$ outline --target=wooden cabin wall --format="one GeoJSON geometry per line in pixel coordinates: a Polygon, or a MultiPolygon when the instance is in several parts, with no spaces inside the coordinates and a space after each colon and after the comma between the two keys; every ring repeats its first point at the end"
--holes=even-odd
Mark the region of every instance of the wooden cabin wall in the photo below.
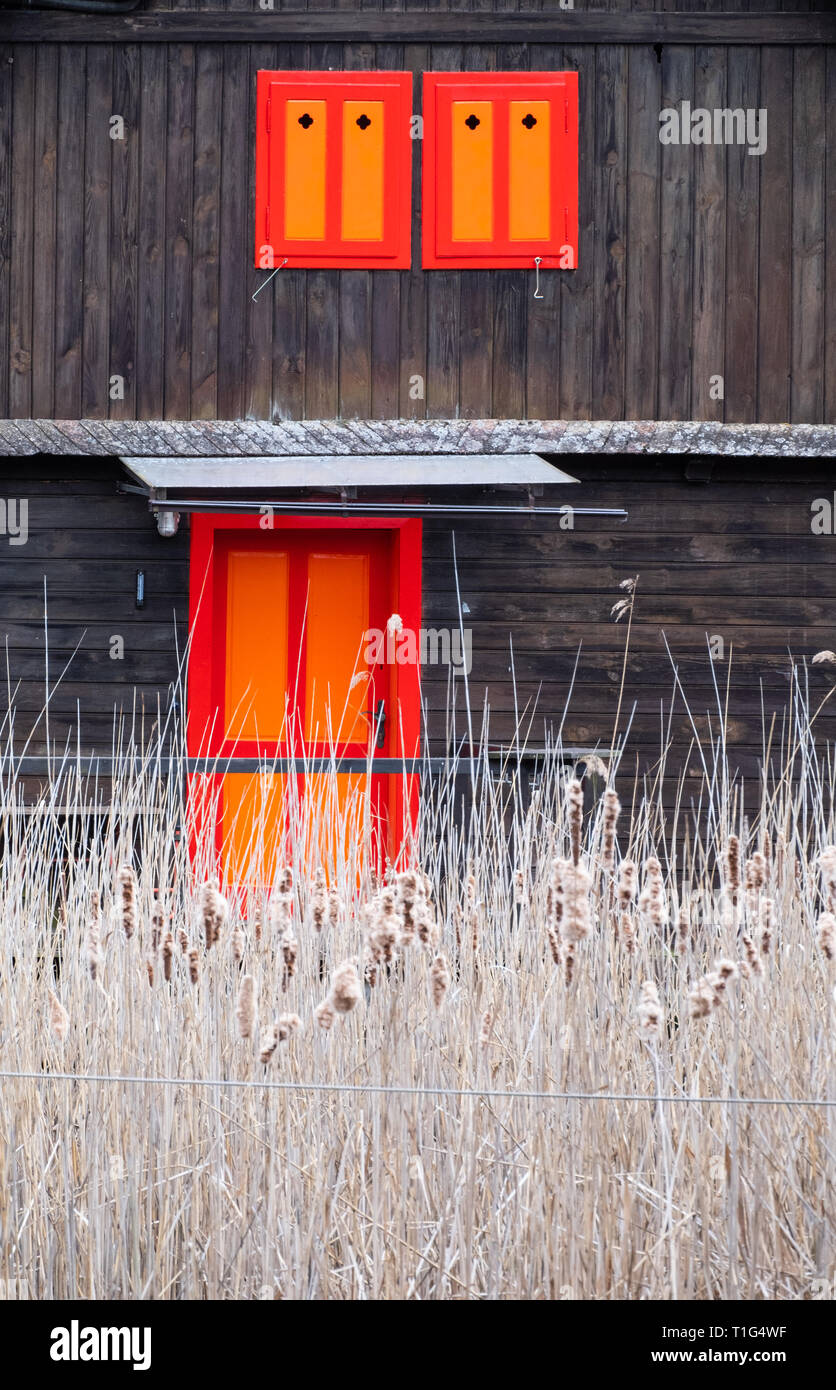
{"type": "MultiPolygon", "coordinates": [[[[836,419],[836,314],[825,311],[836,277],[836,47],[804,46],[313,43],[143,44],[0,44],[0,416],[15,418],[308,418],[463,417],[670,418],[818,422],[836,419]],[[412,69],[418,110],[421,72],[433,69],[579,69],[581,102],[579,270],[543,274],[543,300],[533,301],[533,275],[518,271],[282,271],[254,302],[250,296],[267,277],[252,266],[255,73],[262,68],[412,69]],[[661,147],[658,111],[686,99],[694,105],[768,107],[768,153],[750,158],[743,146],[661,147]],[[109,116],[125,116],[126,140],[109,139],[109,116]],[[124,378],[125,399],[110,400],[110,377],[124,378]],[[710,377],[724,377],[725,399],[711,399],[710,377]],[[415,377],[423,379],[424,398],[412,399],[415,377]]],[[[415,142],[413,262],[420,263],[419,156],[415,142]]]]}
{"type": "MultiPolygon", "coordinates": [[[[811,461],[717,460],[710,481],[688,481],[684,472],[693,459],[571,459],[571,468],[581,485],[555,488],[552,503],[628,509],[628,520],[577,515],[574,530],[561,530],[555,516],[434,519],[424,521],[423,620],[425,628],[459,627],[452,548],[455,537],[464,624],[472,630],[473,660],[468,687],[477,736],[485,701],[490,705],[490,739],[509,741],[516,725],[511,641],[518,707],[530,724],[530,744],[538,746],[558,728],[568,703],[562,737],[568,745],[609,747],[617,707],[627,629],[610,616],[622,579],[639,575],[619,727],[632,720],[625,772],[653,770],[669,737],[672,769],[685,762],[693,732],[665,645],[666,638],[701,739],[718,730],[716,683],[728,712],[727,735],[731,765],[754,780],[764,733],[776,714],[772,750],[778,749],[789,693],[789,664],[836,646],[836,539],[810,530],[815,498],[833,498],[833,470],[811,461]],[[723,659],[709,660],[706,635],[723,640],[723,659]]],[[[35,728],[29,752],[40,753],[44,746],[44,583],[47,593],[51,739],[74,749],[79,719],[83,749],[109,753],[115,708],[137,740],[167,705],[187,633],[188,518],[175,538],[161,539],[142,499],[115,494],[120,468],[114,460],[8,460],[0,473],[0,495],[29,498],[29,541],[14,549],[0,536],[0,632],[15,709],[16,751],[35,728]],[[134,605],[136,569],[146,571],[146,607],[134,605]],[[114,634],[124,638],[124,660],[109,656],[114,634]]],[[[422,676],[429,717],[429,752],[447,750],[448,670],[427,664],[422,676]]],[[[807,667],[813,708],[832,689],[833,666],[807,667]]],[[[467,734],[461,678],[454,685],[456,735],[467,734]]],[[[815,725],[821,737],[834,738],[832,702],[824,706],[815,725]]]]}

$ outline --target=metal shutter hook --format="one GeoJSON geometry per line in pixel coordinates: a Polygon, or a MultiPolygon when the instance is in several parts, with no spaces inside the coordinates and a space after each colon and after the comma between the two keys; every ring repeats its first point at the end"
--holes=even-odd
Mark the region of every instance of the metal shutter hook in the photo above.
{"type": "Polygon", "coordinates": [[[270,277],[260,285],[250,298],[254,301],[262,289],[266,287],[280,270],[288,263],[288,258],[285,258],[282,262],[273,272],[270,277]]]}
{"type": "Polygon", "coordinates": [[[539,278],[541,259],[540,255],[534,258],[536,276],[535,281],[535,289],[533,297],[535,299],[543,299],[544,295],[540,291],[540,285],[539,278]]]}

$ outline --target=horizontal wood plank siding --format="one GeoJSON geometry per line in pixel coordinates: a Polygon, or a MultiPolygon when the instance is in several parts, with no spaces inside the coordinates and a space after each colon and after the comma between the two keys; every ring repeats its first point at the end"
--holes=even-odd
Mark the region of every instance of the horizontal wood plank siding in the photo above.
{"type": "MultiPolygon", "coordinates": [[[[671,765],[680,764],[693,741],[692,719],[702,739],[718,727],[715,681],[728,700],[731,762],[753,776],[763,739],[763,710],[781,731],[790,692],[791,657],[807,663],[811,697],[816,706],[833,685],[832,665],[808,665],[815,652],[835,647],[836,537],[812,533],[813,502],[833,496],[832,474],[826,462],[719,460],[709,482],[687,481],[685,460],[637,458],[627,471],[618,460],[576,458],[571,465],[580,485],[561,487],[550,500],[590,507],[627,508],[628,519],[577,515],[573,529],[562,529],[556,516],[431,518],[424,521],[423,626],[438,630],[458,629],[453,533],[465,627],[473,634],[469,693],[476,729],[487,703],[493,741],[512,738],[517,707],[530,723],[532,745],[556,731],[568,706],[562,735],[567,745],[609,746],[621,678],[627,628],[610,615],[624,578],[640,575],[626,666],[622,721],[631,720],[630,766],[645,772],[659,759],[665,724],[661,712],[673,704],[671,765]],[[708,643],[722,643],[722,657],[711,664],[708,643]],[[684,692],[677,691],[673,661],[684,692]]],[[[154,723],[158,704],[166,711],[186,636],[188,589],[188,521],[174,539],[161,539],[141,499],[116,493],[119,466],[111,460],[9,460],[0,471],[1,496],[29,499],[28,544],[14,548],[0,535],[0,627],[14,698],[18,747],[34,729],[30,753],[43,751],[44,582],[47,590],[51,737],[73,747],[80,718],[83,751],[109,752],[114,718],[154,723]],[[135,609],[136,569],[146,572],[146,606],[135,609]],[[124,639],[124,659],[110,657],[114,636],[124,639]]],[[[432,754],[448,749],[448,667],[427,663],[422,674],[432,754]]],[[[455,677],[456,733],[465,733],[463,680],[455,677]]],[[[817,722],[821,737],[834,737],[834,716],[826,703],[817,722]]]]}

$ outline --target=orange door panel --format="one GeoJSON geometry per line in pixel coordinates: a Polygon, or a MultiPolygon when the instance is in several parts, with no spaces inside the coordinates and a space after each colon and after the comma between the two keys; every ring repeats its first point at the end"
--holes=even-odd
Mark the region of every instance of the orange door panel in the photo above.
{"type": "Polygon", "coordinates": [[[394,72],[305,72],[259,71],[257,81],[255,265],[266,270],[281,265],[319,267],[407,268],[410,264],[412,141],[410,137],[412,74],[394,72]]]}
{"type": "Polygon", "coordinates": [[[289,554],[286,548],[268,551],[234,548],[226,553],[226,629],[224,731],[228,739],[281,739],[285,721],[285,699],[288,683],[289,609],[289,554]]]}
{"type": "MultiPolygon", "coordinates": [[[[396,536],[392,529],[304,528],[296,525],[266,533],[240,522],[225,529],[202,516],[193,523],[193,587],[202,555],[209,568],[208,591],[193,601],[193,647],[189,678],[189,752],[208,752],[216,768],[216,843],[226,883],[271,882],[291,843],[310,865],[331,863],[351,845],[375,846],[375,855],[392,854],[403,794],[392,775],[341,769],[341,760],[400,754],[404,730],[416,722],[399,707],[400,689],[408,680],[397,667],[379,661],[379,645],[370,640],[370,630],[385,633],[388,618],[401,602],[396,536]],[[226,758],[259,758],[267,771],[225,771],[226,758]],[[271,759],[297,759],[297,771],[268,770],[271,759]],[[332,769],[302,771],[310,758],[328,758],[332,769]]],[[[211,777],[194,778],[194,827],[211,817],[211,777]]]]}
{"type": "Polygon", "coordinates": [[[557,73],[431,73],[424,76],[423,204],[423,266],[427,268],[536,267],[574,269],[577,264],[578,191],[578,95],[577,72],[557,73]]]}

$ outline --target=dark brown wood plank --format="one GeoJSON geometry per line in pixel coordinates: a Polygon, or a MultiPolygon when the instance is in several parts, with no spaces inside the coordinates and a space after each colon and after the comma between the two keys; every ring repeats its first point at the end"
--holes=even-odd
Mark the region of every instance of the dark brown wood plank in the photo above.
{"type": "Polygon", "coordinates": [[[800,48],[794,54],[793,132],[793,216],[792,235],[793,267],[792,372],[791,417],[794,421],[813,422],[822,420],[824,404],[823,390],[824,324],[825,320],[824,241],[826,126],[825,113],[825,53],[823,49],[800,48]]]}
{"type": "MultiPolygon", "coordinates": [[[[721,144],[699,144],[695,149],[693,248],[693,332],[691,386],[691,416],[696,419],[723,420],[725,387],[716,378],[723,378],[725,365],[726,261],[726,150],[721,144]]],[[[726,50],[718,48],[700,48],[695,53],[694,107],[712,111],[726,107],[726,50]]]]}
{"type": "Polygon", "coordinates": [[[201,46],[196,52],[195,81],[194,174],[192,290],[191,417],[212,419],[217,413],[217,383],[220,235],[220,161],[223,88],[223,52],[219,46],[201,46]]]}
{"type": "Polygon", "coordinates": [[[160,151],[166,148],[167,111],[165,102],[167,61],[165,48],[148,47],[141,52],[140,167],[137,291],[136,407],[139,418],[161,419],[164,407],[164,366],[163,349],[165,325],[166,168],[160,166],[160,151]]]}
{"type": "Polygon", "coordinates": [[[595,336],[596,368],[594,376],[592,410],[595,419],[622,419],[625,413],[625,301],[627,213],[627,53],[623,50],[606,44],[596,51],[596,219],[598,230],[595,246],[595,281],[600,293],[596,303],[595,336]]]}
{"type": "Polygon", "coordinates": [[[164,419],[189,419],[191,414],[192,284],[191,268],[192,250],[194,148],[194,73],[195,51],[192,46],[171,46],[168,50],[168,93],[166,209],[165,352],[165,390],[164,419]]]}
{"type": "MultiPolygon", "coordinates": [[[[217,408],[221,419],[241,419],[244,414],[244,370],[247,278],[244,273],[245,256],[248,261],[254,254],[253,238],[247,218],[248,200],[247,180],[249,143],[253,133],[248,128],[249,98],[249,56],[247,50],[236,46],[224,49],[223,98],[221,144],[219,305],[217,408]]],[[[234,14],[235,24],[243,22],[243,16],[234,14]]]]}
{"type": "Polygon", "coordinates": [[[61,49],[59,60],[59,125],[57,179],[55,298],[55,413],[58,418],[74,418],[81,414],[81,364],[84,200],[83,178],[84,164],[84,95],[86,80],[86,50],[61,49]]]}
{"type": "MultiPolygon", "coordinates": [[[[578,265],[574,271],[560,274],[560,309],[561,343],[559,370],[561,416],[570,419],[588,419],[591,415],[593,388],[593,319],[595,224],[594,179],[581,177],[579,183],[579,230],[578,265]]],[[[579,158],[581,171],[593,168],[595,138],[595,51],[579,46],[563,49],[562,67],[579,73],[579,158]]]]}
{"type": "Polygon", "coordinates": [[[84,219],[82,381],[82,415],[91,418],[106,418],[109,410],[109,331],[110,323],[109,300],[110,283],[109,268],[111,159],[110,118],[112,109],[113,50],[109,47],[96,45],[89,48],[87,56],[87,72],[84,171],[84,219]]]}
{"type": "Polygon", "coordinates": [[[760,185],[758,340],[758,419],[769,423],[790,419],[792,255],[792,84],[793,56],[791,50],[769,47],[761,51],[761,105],[768,110],[768,152],[762,162],[760,185]]]}
{"type": "Polygon", "coordinates": [[[661,66],[652,47],[633,48],[628,54],[628,128],[626,282],[625,417],[631,419],[655,418],[657,406],[659,311],[658,293],[660,191],[660,145],[658,137],[658,114],[661,107],[661,66]]]}
{"type": "Polygon", "coordinates": [[[4,44],[0,48],[0,418],[7,417],[9,408],[9,307],[11,280],[11,238],[10,234],[11,192],[12,99],[13,83],[13,50],[4,44]]]}
{"type": "Polygon", "coordinates": [[[32,369],[32,414],[36,417],[50,417],[54,410],[55,364],[55,260],[56,238],[56,183],[58,128],[58,81],[59,49],[52,45],[41,45],[37,52],[37,97],[35,113],[34,186],[34,205],[37,210],[34,232],[33,336],[34,349],[32,369]]]}
{"type": "MultiPolygon", "coordinates": [[[[232,43],[308,41],[468,43],[473,40],[473,21],[469,13],[432,10],[399,14],[369,11],[336,11],[318,6],[316,10],[233,13],[179,10],[172,14],[142,12],[121,16],[107,15],[12,13],[4,20],[8,42],[211,42],[232,43]]],[[[654,11],[556,10],[485,14],[479,21],[479,41],[500,43],[549,42],[580,44],[614,43],[723,44],[810,44],[832,42],[836,36],[836,18],[829,13],[702,13],[682,11],[681,4],[676,12],[654,11]]]]}
{"type": "Polygon", "coordinates": [[[135,418],[137,394],[136,367],[137,360],[138,226],[139,188],[140,75],[141,53],[136,45],[117,48],[114,53],[113,94],[113,113],[124,120],[124,139],[112,141],[111,232],[110,259],[110,374],[122,378],[124,396],[109,399],[109,413],[112,419],[135,418]]]}
{"type": "MultiPolygon", "coordinates": [[[[414,142],[419,146],[413,156],[412,183],[412,255],[411,270],[400,275],[400,287],[399,414],[401,418],[423,418],[426,414],[427,340],[427,294],[428,278],[421,269],[421,196],[422,142],[414,142]]],[[[413,72],[413,112],[422,113],[423,93],[422,74],[430,67],[429,49],[410,45],[404,49],[404,68],[413,72]]]]}
{"type": "Polygon", "coordinates": [[[33,341],[34,221],[34,185],[33,162],[35,143],[36,51],[31,47],[24,47],[13,54],[10,251],[11,281],[9,307],[9,349],[10,355],[9,416],[25,418],[31,414],[33,341]]]}
{"type": "MultiPolygon", "coordinates": [[[[758,208],[760,170],[765,156],[749,155],[748,144],[726,145],[727,185],[726,256],[725,420],[738,422],[756,419],[757,372],[758,208]]],[[[759,54],[754,48],[729,51],[727,80],[728,106],[733,110],[759,110],[759,54]]]]}
{"type": "MultiPolygon", "coordinates": [[[[243,415],[249,419],[270,419],[272,415],[273,393],[273,296],[275,281],[254,300],[252,296],[265,277],[263,272],[255,268],[253,257],[244,251],[241,256],[241,276],[246,288],[245,305],[246,312],[245,357],[246,386],[243,415]]],[[[256,83],[258,70],[274,70],[277,65],[277,50],[276,46],[258,45],[250,50],[248,89],[249,113],[247,125],[248,138],[246,157],[247,178],[246,189],[246,234],[251,237],[255,222],[256,83]]]]}
{"type": "MultiPolygon", "coordinates": [[[[826,89],[826,107],[827,115],[826,138],[826,207],[825,211],[826,249],[825,282],[831,302],[836,284],[836,47],[827,50],[826,89]]],[[[825,316],[825,350],[824,421],[836,421],[836,313],[832,311],[825,316]]]]}
{"type": "MultiPolygon", "coordinates": [[[[659,416],[665,419],[688,419],[690,414],[692,296],[692,259],[691,236],[693,201],[692,148],[680,143],[661,146],[662,175],[659,298],[660,329],[659,334],[659,416]]],[[[685,47],[664,48],[662,66],[662,107],[680,110],[684,99],[693,102],[694,52],[685,47]]]]}

